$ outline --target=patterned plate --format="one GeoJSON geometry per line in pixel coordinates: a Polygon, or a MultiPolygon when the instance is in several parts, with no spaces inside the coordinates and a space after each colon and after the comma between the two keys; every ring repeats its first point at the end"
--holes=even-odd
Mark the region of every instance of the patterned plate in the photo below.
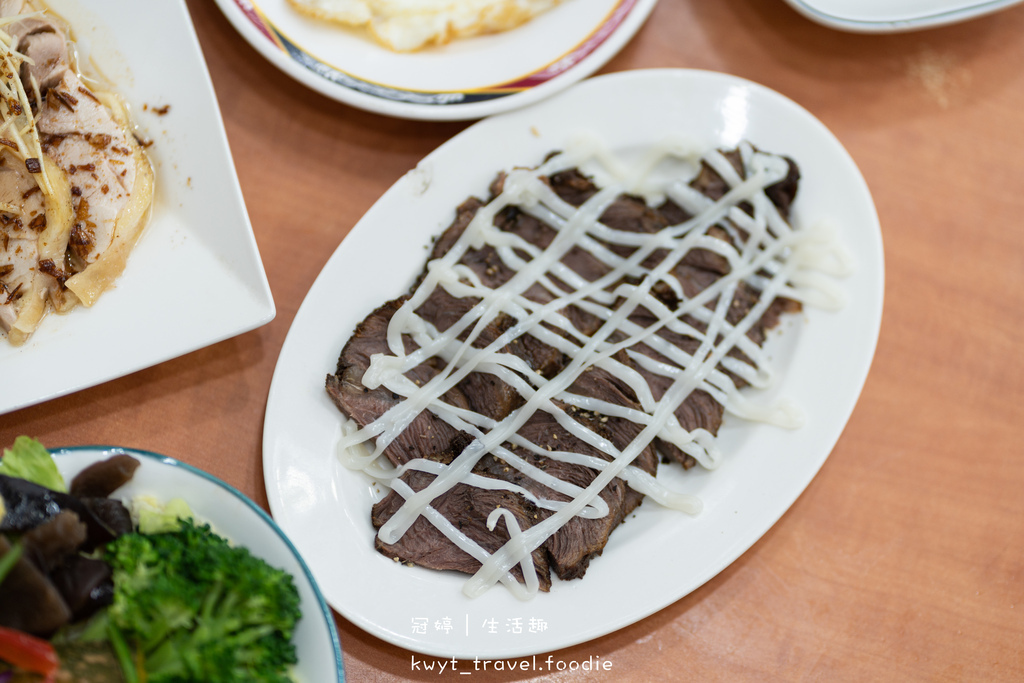
{"type": "Polygon", "coordinates": [[[218,5],[242,36],[270,62],[301,83],[329,97],[372,112],[404,118],[435,120],[462,120],[478,118],[530,104],[548,96],[593,73],[615,55],[635,34],[656,5],[656,0],[563,0],[558,6],[515,29],[501,33],[453,41],[449,44],[409,53],[392,52],[362,32],[306,17],[293,9],[286,0],[217,0],[218,5]]]}

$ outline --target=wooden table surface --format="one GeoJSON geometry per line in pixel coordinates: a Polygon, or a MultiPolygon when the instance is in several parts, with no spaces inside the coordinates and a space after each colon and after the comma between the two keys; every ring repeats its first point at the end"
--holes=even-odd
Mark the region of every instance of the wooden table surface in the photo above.
{"type": "MultiPolygon", "coordinates": [[[[637,624],[553,655],[565,663],[597,656],[613,665],[601,680],[890,680],[973,681],[1024,680],[1024,230],[1024,5],[954,26],[897,35],[853,35],[824,28],[799,16],[780,0],[662,0],[640,32],[602,72],[651,67],[689,67],[730,73],[764,84],[803,105],[833,131],[858,164],[875,198],[885,240],[886,286],[883,324],[872,369],[852,418],[823,468],[796,503],[758,543],[702,588],[637,624]]],[[[324,98],[288,78],[253,51],[210,0],[188,0],[223,114],[241,185],[277,308],[276,320],[260,329],[91,389],[0,417],[0,444],[27,433],[52,446],[110,443],[158,451],[200,466],[267,505],[261,467],[261,435],[268,388],[285,333],[314,278],[342,238],[382,193],[430,151],[470,124],[402,121],[366,113],[324,98]]],[[[430,680],[438,675],[412,671],[410,653],[378,640],[338,617],[349,681],[430,680]]],[[[480,680],[571,680],[581,675],[527,673],[502,677],[473,674],[480,680]]]]}

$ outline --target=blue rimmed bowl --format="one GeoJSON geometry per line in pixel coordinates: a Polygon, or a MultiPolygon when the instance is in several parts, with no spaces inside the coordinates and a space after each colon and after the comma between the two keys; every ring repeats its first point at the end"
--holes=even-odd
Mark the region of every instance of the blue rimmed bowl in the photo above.
{"type": "Polygon", "coordinates": [[[302,616],[294,635],[298,660],[294,673],[295,683],[344,683],[345,677],[340,644],[333,616],[310,571],[292,543],[267,513],[238,490],[219,479],[197,468],[169,457],[147,451],[111,446],[81,446],[51,449],[59,470],[68,482],[82,469],[93,463],[121,453],[133,456],[141,463],[130,482],[116,491],[112,497],[126,501],[138,496],[149,496],[162,502],[179,497],[187,501],[198,520],[208,523],[215,532],[237,545],[244,546],[271,565],[288,571],[295,579],[301,601],[302,616]]]}

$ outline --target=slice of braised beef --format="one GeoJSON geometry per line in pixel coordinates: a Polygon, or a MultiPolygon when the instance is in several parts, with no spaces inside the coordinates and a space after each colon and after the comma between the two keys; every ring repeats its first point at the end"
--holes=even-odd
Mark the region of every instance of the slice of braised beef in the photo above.
{"type": "MultiPolygon", "coordinates": [[[[457,529],[489,553],[497,551],[510,537],[504,519],[499,520],[493,531],[487,528],[487,519],[493,510],[500,507],[513,514],[521,528],[528,528],[535,518],[536,510],[520,496],[507,491],[480,489],[464,484],[459,484],[432,502],[431,507],[452,523],[457,529]]],[[[375,537],[375,546],[379,552],[399,562],[414,564],[431,569],[458,571],[473,574],[482,566],[478,560],[452,543],[434,524],[420,516],[396,544],[385,544],[375,537]]],[[[372,521],[375,528],[380,528],[401,506],[405,499],[393,491],[372,508],[372,521]]],[[[550,589],[550,575],[546,555],[543,550],[535,550],[532,556],[542,592],[550,589]]],[[[415,491],[423,490],[433,479],[434,475],[410,470],[401,479],[415,491]]],[[[523,580],[521,568],[517,566],[511,570],[519,580],[523,580]]]]}
{"type": "MultiPolygon", "coordinates": [[[[326,378],[327,393],[339,408],[361,426],[372,423],[402,401],[403,397],[383,387],[369,389],[362,385],[362,377],[369,365],[371,356],[377,353],[389,353],[387,342],[387,324],[404,301],[405,297],[386,303],[361,322],[343,349],[338,362],[336,372],[326,378]]],[[[447,449],[460,431],[455,429],[429,411],[422,411],[410,424],[384,451],[390,461],[397,465],[447,449]]],[[[441,370],[440,361],[435,358],[409,371],[406,376],[418,384],[426,383],[441,370]]],[[[456,389],[445,394],[445,400],[459,407],[466,407],[466,401],[456,389]]],[[[406,340],[408,350],[412,350],[414,346],[411,340],[406,340]]]]}

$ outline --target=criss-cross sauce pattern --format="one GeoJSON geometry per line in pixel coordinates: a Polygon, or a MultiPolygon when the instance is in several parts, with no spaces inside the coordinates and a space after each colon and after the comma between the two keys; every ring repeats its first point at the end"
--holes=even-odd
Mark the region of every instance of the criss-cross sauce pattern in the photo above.
{"type": "MultiPolygon", "coordinates": [[[[639,173],[595,143],[552,156],[537,168],[510,170],[498,195],[480,208],[458,240],[442,257],[430,260],[417,288],[392,317],[387,331],[390,354],[374,354],[361,382],[368,388],[384,387],[405,399],[361,429],[348,422],[338,449],[344,463],[390,485],[406,501],[377,531],[382,543],[396,543],[421,515],[483,566],[464,586],[466,595],[477,596],[499,581],[524,600],[539,588],[531,553],[575,516],[599,519],[610,512],[599,494],[616,476],[660,505],[694,514],[701,510],[700,499],[668,489],[633,462],[656,438],[672,444],[710,469],[722,458],[709,431],[681,427],[674,412],[695,389],[709,393],[732,416],[799,428],[803,413],[785,401],[764,405],[743,397],[733,378],[755,387],[767,387],[774,378],[764,350],[746,335],[778,297],[828,309],[841,306],[841,294],[828,275],[838,249],[826,231],[793,228],[765,192],[786,176],[788,161],[744,143],[738,147],[741,171],[720,151],[707,152],[702,159],[729,187],[717,201],[690,187],[692,175],[653,180],[658,173],[639,173]],[[513,513],[497,507],[488,518],[490,529],[503,519],[510,539],[496,552],[488,553],[430,505],[432,501],[459,484],[511,491],[552,513],[530,527],[521,529],[513,513]],[[473,439],[450,463],[418,458],[393,469],[380,455],[420,412],[427,410],[473,439]],[[619,195],[638,192],[670,199],[693,218],[653,233],[619,231],[598,220],[619,195]],[[490,373],[520,393],[523,404],[499,421],[447,403],[440,398],[471,373],[490,373]],[[687,297],[671,270],[693,249],[705,249],[727,260],[728,271],[696,295],[687,297]],[[535,411],[546,411],[568,432],[608,458],[541,447],[517,433],[535,411]],[[601,368],[625,382],[636,396],[640,409],[570,392],[573,383],[590,367],[601,368]],[[578,207],[561,199],[544,180],[557,172],[590,164],[601,178],[600,189],[578,207]],[[520,358],[503,351],[511,341],[527,334],[563,353],[569,360],[555,376],[543,377],[520,358]],[[417,314],[417,309],[438,286],[452,296],[480,302],[442,333],[417,314]],[[555,238],[543,249],[495,226],[495,216],[512,205],[556,230],[555,238]],[[621,449],[571,416],[566,407],[629,420],[640,428],[636,437],[621,449]],[[475,473],[474,466],[488,453],[567,499],[546,500],[515,484],[475,473]],[[495,289],[484,285],[477,273],[459,261],[468,250],[490,245],[514,275],[495,289]],[[590,467],[597,475],[584,488],[549,475],[516,453],[525,452],[590,467]],[[607,272],[591,282],[564,264],[563,258],[572,248],[583,248],[607,265],[607,272]],[[727,313],[740,284],[758,291],[757,301],[740,321],[729,323],[727,313]],[[443,361],[444,371],[418,385],[403,374],[433,356],[443,361]],[[594,334],[582,334],[562,312],[573,305],[602,321],[594,334]],[[490,343],[473,345],[485,327],[503,313],[516,322],[490,343]],[[657,401],[636,366],[671,379],[669,389],[657,401]],[[416,492],[399,478],[410,469],[435,475],[430,484],[416,492]],[[690,354],[656,333],[664,329],[700,342],[690,354]],[[524,291],[538,283],[552,294],[544,303],[524,297],[524,291]],[[671,289],[679,303],[672,309],[652,293],[655,287],[671,289]],[[641,306],[655,318],[646,328],[628,319],[641,306]],[[644,343],[670,362],[635,351],[636,344],[644,343]],[[402,338],[411,338],[419,348],[408,352],[402,338]],[[509,571],[519,564],[523,582],[509,571]],[[626,353],[634,367],[618,360],[626,353]]],[[[664,145],[638,165],[649,172],[665,161],[678,161],[674,145],[664,145]]]]}

